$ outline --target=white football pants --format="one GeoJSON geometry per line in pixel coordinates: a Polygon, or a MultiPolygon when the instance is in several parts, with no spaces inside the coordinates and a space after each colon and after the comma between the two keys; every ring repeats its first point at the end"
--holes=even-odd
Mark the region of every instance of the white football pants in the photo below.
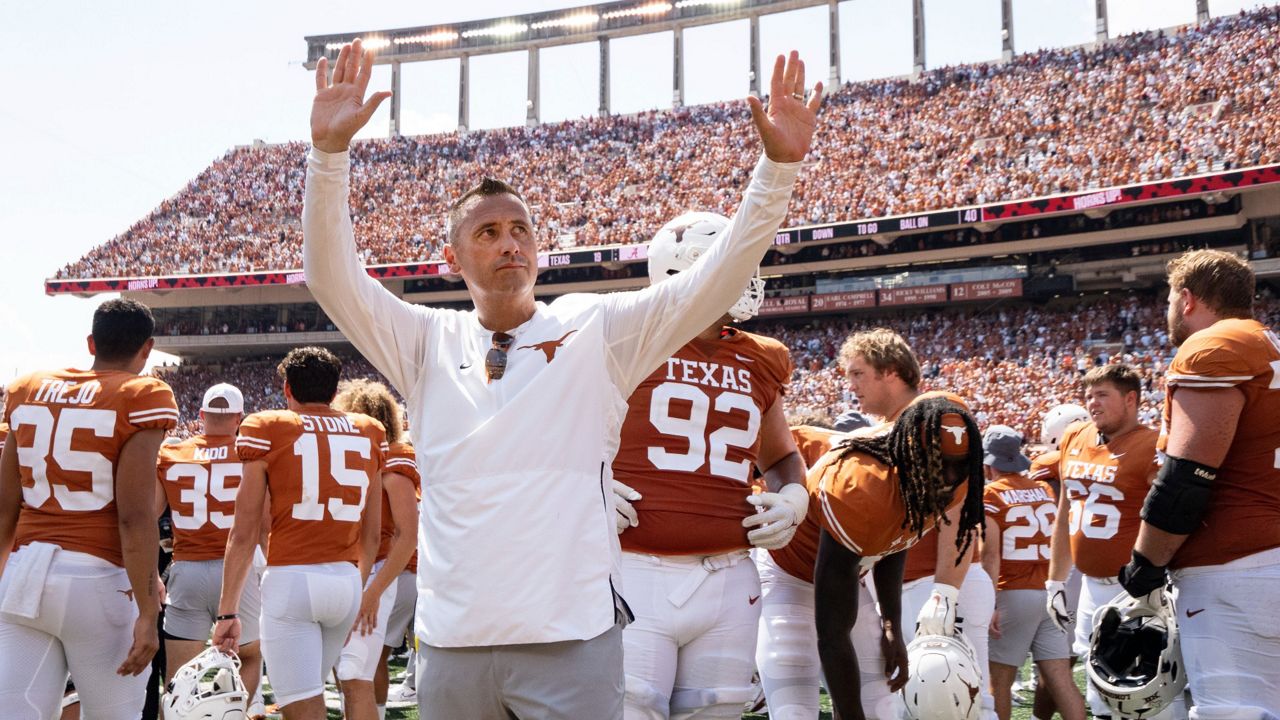
{"type": "MultiPolygon", "coordinates": [[[[73,678],[81,701],[81,714],[86,718],[113,720],[136,720],[142,711],[149,672],[123,677],[116,673],[132,645],[137,609],[125,570],[93,555],[57,549],[50,561],[34,619],[6,613],[0,614],[0,717],[16,720],[42,720],[59,717],[68,674],[73,678]]],[[[0,582],[0,599],[9,591],[24,592],[15,586],[22,574],[26,546],[11,554],[0,582]]],[[[25,592],[41,592],[38,588],[27,588],[25,592]]]]}
{"type": "Polygon", "coordinates": [[[626,720],[741,718],[743,704],[754,697],[752,682],[757,625],[761,604],[761,588],[755,567],[745,551],[710,558],[662,556],[623,552],[621,567],[626,597],[636,619],[623,630],[626,720]]]}

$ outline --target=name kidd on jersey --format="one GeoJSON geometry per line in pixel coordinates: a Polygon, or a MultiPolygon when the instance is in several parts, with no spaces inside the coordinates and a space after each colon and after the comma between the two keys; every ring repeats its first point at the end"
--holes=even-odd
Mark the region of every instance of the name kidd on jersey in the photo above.
{"type": "Polygon", "coordinates": [[[666,380],[703,385],[719,389],[729,389],[749,395],[752,390],[750,370],[743,368],[736,368],[713,362],[694,361],[672,357],[667,360],[666,367],[667,371],[666,380]]]}
{"type": "Polygon", "coordinates": [[[1012,489],[999,492],[1000,497],[1006,505],[1013,505],[1023,503],[1046,502],[1052,502],[1053,498],[1042,488],[1037,487],[1026,489],[1012,489]]]}
{"type": "Polygon", "coordinates": [[[303,414],[299,416],[302,422],[304,432],[323,432],[356,434],[360,432],[347,416],[316,416],[303,414]]]}
{"type": "Polygon", "coordinates": [[[198,447],[194,448],[194,460],[199,461],[226,460],[229,456],[229,446],[222,446],[218,447],[198,447]]]}
{"type": "Polygon", "coordinates": [[[102,387],[96,379],[83,384],[79,384],[68,381],[51,378],[44,378],[36,392],[33,401],[39,403],[65,404],[76,405],[91,405],[102,387]]]}

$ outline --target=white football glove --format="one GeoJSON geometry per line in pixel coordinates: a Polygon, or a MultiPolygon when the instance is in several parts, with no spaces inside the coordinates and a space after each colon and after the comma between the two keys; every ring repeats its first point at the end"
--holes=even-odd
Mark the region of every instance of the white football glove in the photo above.
{"type": "Polygon", "coordinates": [[[934,583],[930,597],[921,609],[917,617],[916,636],[929,635],[938,635],[953,636],[957,632],[955,627],[959,588],[943,583],[934,583]]]}
{"type": "Polygon", "coordinates": [[[1075,621],[1075,612],[1068,610],[1066,594],[1065,581],[1048,580],[1045,584],[1046,592],[1046,609],[1049,616],[1054,625],[1064,632],[1070,634],[1070,629],[1069,625],[1075,621]]]}
{"type": "Polygon", "coordinates": [[[620,534],[629,527],[638,526],[638,513],[631,503],[642,499],[641,494],[623,483],[613,479],[612,486],[615,497],[616,519],[616,532],[620,534]]]}
{"type": "Polygon", "coordinates": [[[757,513],[744,519],[743,526],[749,528],[756,528],[749,531],[747,536],[748,540],[753,546],[764,549],[778,549],[788,545],[807,512],[809,500],[808,490],[800,483],[791,483],[786,485],[777,493],[765,492],[747,497],[747,502],[759,508],[757,513]]]}

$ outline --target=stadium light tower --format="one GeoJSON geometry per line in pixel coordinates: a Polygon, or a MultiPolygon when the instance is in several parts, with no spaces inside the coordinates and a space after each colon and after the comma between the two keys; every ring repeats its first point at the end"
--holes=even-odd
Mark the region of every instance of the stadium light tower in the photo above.
{"type": "MultiPolygon", "coordinates": [[[[610,41],[615,38],[663,32],[673,32],[673,103],[677,108],[685,103],[683,30],[693,27],[749,18],[751,25],[751,55],[752,89],[758,92],[760,83],[758,18],[763,15],[828,5],[830,21],[830,77],[833,88],[839,80],[838,0],[617,0],[572,8],[479,20],[382,30],[349,32],[306,37],[308,52],[305,67],[312,70],[321,56],[334,60],[343,44],[362,37],[367,47],[379,51],[374,63],[392,65],[391,135],[399,135],[402,104],[399,100],[401,64],[455,58],[460,62],[458,129],[465,131],[469,125],[469,58],[478,55],[524,50],[528,52],[528,85],[526,123],[531,126],[540,123],[539,56],[540,48],[596,41],[600,48],[599,114],[610,114],[610,41]]],[[[917,8],[919,33],[922,44],[923,30],[922,11],[917,8]]],[[[923,0],[914,0],[918,8],[923,0]]]]}

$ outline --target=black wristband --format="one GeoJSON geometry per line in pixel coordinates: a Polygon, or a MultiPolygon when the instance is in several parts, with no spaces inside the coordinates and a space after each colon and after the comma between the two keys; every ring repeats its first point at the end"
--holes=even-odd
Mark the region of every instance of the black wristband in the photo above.
{"type": "Polygon", "coordinates": [[[238,613],[227,613],[229,614],[218,615],[214,617],[215,621],[233,620],[238,618],[238,613]]]}

